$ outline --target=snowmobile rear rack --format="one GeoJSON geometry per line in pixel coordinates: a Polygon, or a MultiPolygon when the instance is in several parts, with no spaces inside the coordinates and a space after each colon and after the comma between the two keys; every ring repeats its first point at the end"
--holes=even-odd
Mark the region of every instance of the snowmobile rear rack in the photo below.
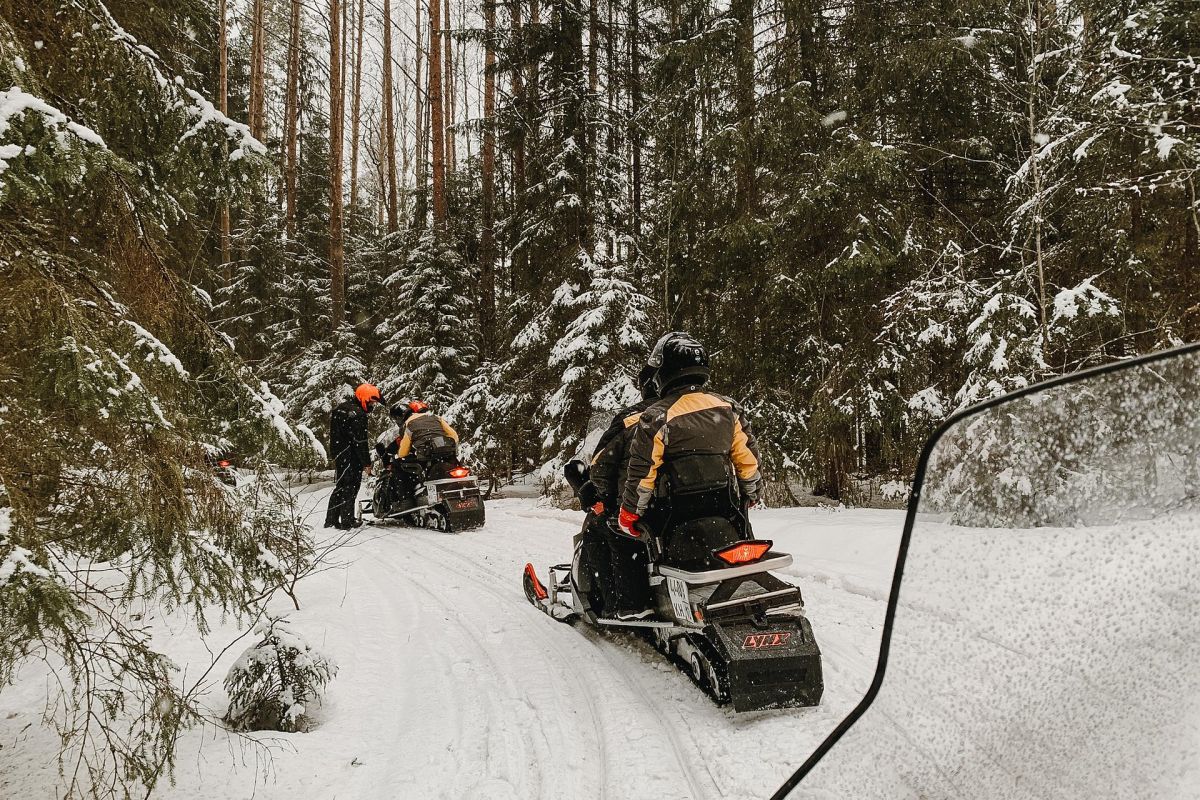
{"type": "Polygon", "coordinates": [[[768,553],[766,557],[751,563],[733,567],[727,567],[702,571],[688,571],[665,565],[659,566],[659,571],[663,576],[675,578],[694,586],[718,583],[732,579],[784,568],[792,564],[792,555],[783,553],[768,553]]]}
{"type": "Polygon", "coordinates": [[[705,607],[706,617],[711,619],[715,616],[719,616],[721,611],[769,601],[767,605],[772,608],[779,605],[776,600],[786,598],[791,602],[787,604],[795,604],[800,596],[799,589],[793,586],[752,596],[732,599],[714,603],[708,603],[705,607]]]}

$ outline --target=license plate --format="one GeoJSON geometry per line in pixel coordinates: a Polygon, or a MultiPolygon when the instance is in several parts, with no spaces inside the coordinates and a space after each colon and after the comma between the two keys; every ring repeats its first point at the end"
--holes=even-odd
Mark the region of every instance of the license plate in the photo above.
{"type": "Polygon", "coordinates": [[[469,498],[467,499],[457,500],[453,502],[453,508],[460,511],[465,510],[472,510],[478,508],[478,504],[479,502],[477,498],[469,498]]]}
{"type": "Polygon", "coordinates": [[[752,650],[785,646],[790,638],[792,632],[770,632],[764,633],[749,634],[745,637],[742,647],[747,650],[752,650]]]}

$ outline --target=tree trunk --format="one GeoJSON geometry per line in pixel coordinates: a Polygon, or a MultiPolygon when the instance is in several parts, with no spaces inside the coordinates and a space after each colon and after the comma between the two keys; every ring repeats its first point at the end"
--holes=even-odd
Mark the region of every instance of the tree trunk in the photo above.
{"type": "MultiPolygon", "coordinates": [[[[362,70],[362,48],[363,44],[365,0],[360,0],[357,7],[354,76],[352,92],[350,205],[352,217],[350,223],[352,231],[357,213],[358,194],[359,154],[362,70]]],[[[387,9],[389,0],[385,0],[385,20],[387,17],[387,9]]],[[[386,69],[390,78],[390,61],[386,69]]],[[[390,38],[386,41],[390,46],[390,38]]],[[[390,31],[390,25],[385,29],[390,31]]],[[[385,92],[385,97],[391,96],[385,92]]]]}
{"type": "Polygon", "coordinates": [[[387,161],[387,229],[389,233],[397,233],[399,226],[399,219],[394,115],[395,111],[393,77],[392,23],[391,19],[390,0],[383,0],[383,74],[382,103],[384,150],[387,161]]]}
{"type": "Polygon", "coordinates": [[[343,162],[343,94],[341,42],[341,0],[329,0],[330,42],[329,83],[330,101],[329,124],[330,148],[329,156],[330,188],[330,231],[329,254],[332,304],[331,323],[333,331],[337,330],[343,322],[345,314],[345,278],[344,267],[342,178],[343,162]]]}
{"type": "Polygon", "coordinates": [[[298,137],[300,41],[301,0],[291,0],[291,13],[289,29],[288,64],[285,118],[286,160],[285,173],[285,235],[290,244],[296,237],[296,212],[298,173],[298,137]]]}
{"type": "Polygon", "coordinates": [[[485,64],[483,110],[483,133],[481,175],[482,187],[482,228],[480,240],[480,258],[481,306],[480,317],[484,359],[493,358],[496,338],[495,323],[495,272],[496,250],[494,224],[494,198],[495,147],[496,141],[494,124],[496,79],[495,73],[496,59],[493,43],[495,32],[495,0],[483,0],[485,29],[485,64]]]}
{"type": "MultiPolygon", "coordinates": [[[[527,99],[522,71],[523,57],[514,58],[511,73],[511,88],[516,115],[516,128],[512,150],[513,190],[513,215],[518,239],[524,227],[527,188],[526,165],[526,127],[527,99]]],[[[518,43],[519,50],[524,53],[521,6],[523,0],[511,0],[510,13],[510,34],[513,41],[518,43]]],[[[528,273],[528,252],[522,247],[514,256],[510,277],[515,288],[518,274],[523,278],[528,273]]]]}
{"type": "Polygon", "coordinates": [[[381,104],[380,119],[376,134],[377,149],[375,155],[376,176],[379,188],[376,206],[376,222],[379,227],[383,227],[386,223],[386,212],[387,208],[386,195],[388,182],[387,175],[386,157],[387,143],[386,130],[383,120],[383,108],[381,104]]]}
{"type": "Polygon", "coordinates": [[[445,111],[445,128],[446,168],[448,172],[453,173],[456,169],[456,142],[455,131],[456,119],[454,69],[454,63],[452,44],[451,4],[449,0],[444,0],[444,13],[443,28],[445,87],[444,101],[445,111]]]}
{"type": "Polygon", "coordinates": [[[630,90],[630,117],[631,181],[632,230],[635,246],[640,242],[641,222],[642,138],[640,64],[640,13],[637,0],[630,0],[629,14],[630,46],[629,76],[630,90]]]}
{"type": "Polygon", "coordinates": [[[427,207],[426,190],[427,141],[424,122],[427,110],[427,102],[426,89],[422,79],[422,66],[426,55],[423,43],[423,29],[426,21],[421,0],[415,0],[415,54],[416,66],[414,84],[414,128],[415,138],[414,147],[415,161],[414,170],[415,196],[414,223],[418,230],[424,227],[427,207]]]}
{"type": "Polygon", "coordinates": [[[444,230],[448,219],[448,211],[445,192],[446,157],[443,98],[442,44],[440,39],[442,35],[441,6],[440,0],[432,0],[429,4],[430,12],[429,91],[430,119],[432,154],[432,201],[434,226],[440,230],[444,230]]]}
{"type": "Polygon", "coordinates": [[[589,0],[588,17],[589,21],[587,58],[588,72],[588,91],[583,107],[580,124],[586,149],[582,162],[583,190],[583,243],[589,255],[594,255],[596,226],[596,174],[599,161],[596,127],[599,105],[599,74],[598,67],[599,45],[599,15],[597,5],[600,0],[589,0]]]}
{"type": "Polygon", "coordinates": [[[754,0],[732,0],[731,12],[736,21],[737,29],[735,52],[733,56],[735,76],[735,111],[739,136],[735,191],[737,209],[741,215],[752,213],[755,197],[755,184],[754,119],[756,108],[754,89],[755,56],[754,49],[754,0]]]}
{"type": "Polygon", "coordinates": [[[1043,258],[1043,218],[1044,208],[1043,183],[1038,156],[1040,149],[1038,137],[1041,124],[1037,93],[1041,87],[1040,60],[1045,49],[1042,39],[1043,22],[1038,0],[1028,0],[1027,5],[1030,52],[1029,81],[1027,100],[1027,116],[1029,143],[1030,179],[1034,192],[1033,221],[1034,253],[1043,350],[1043,358],[1048,359],[1050,347],[1044,263],[1043,258]]]}
{"type": "MultiPolygon", "coordinates": [[[[408,137],[407,135],[408,125],[405,119],[402,117],[399,125],[400,135],[400,151],[402,160],[400,173],[402,181],[406,182],[412,165],[411,161],[408,137]]],[[[407,91],[402,93],[400,106],[406,113],[409,107],[407,91]]],[[[406,199],[403,212],[407,214],[407,208],[408,204],[406,199]]]]}
{"type": "Polygon", "coordinates": [[[264,138],[265,114],[265,0],[253,0],[252,6],[250,84],[248,115],[248,122],[251,134],[260,141],[264,138]]]}
{"type": "MultiPolygon", "coordinates": [[[[459,86],[461,90],[462,104],[462,119],[466,122],[470,122],[470,90],[467,73],[467,60],[468,50],[465,45],[458,48],[458,67],[456,71],[461,80],[459,86]]],[[[472,154],[471,132],[469,126],[464,132],[464,143],[466,151],[466,160],[468,164],[471,160],[472,154]]],[[[465,0],[459,0],[459,19],[463,21],[464,26],[467,19],[467,8],[465,0]]],[[[493,0],[481,0],[481,2],[489,2],[493,0]]]]}
{"type": "MultiPolygon", "coordinates": [[[[228,115],[228,76],[227,9],[226,0],[219,0],[218,6],[219,22],[219,84],[218,89],[219,109],[223,115],[228,115]]],[[[227,286],[232,283],[231,248],[231,221],[228,200],[222,200],[220,207],[220,255],[225,285],[227,286]]],[[[228,149],[226,137],[224,150],[228,149]]]]}

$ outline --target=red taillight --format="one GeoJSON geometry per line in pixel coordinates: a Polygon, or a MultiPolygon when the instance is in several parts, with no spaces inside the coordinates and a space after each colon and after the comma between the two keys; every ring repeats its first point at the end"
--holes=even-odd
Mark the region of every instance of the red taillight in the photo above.
{"type": "Polygon", "coordinates": [[[220,460],[217,465],[222,468],[226,468],[232,466],[231,461],[227,460],[220,460]]]}
{"type": "Polygon", "coordinates": [[[470,473],[469,469],[465,467],[460,466],[450,469],[449,475],[454,478],[462,478],[467,477],[470,473]]]}
{"type": "Polygon", "coordinates": [[[769,540],[753,540],[739,543],[717,551],[713,554],[727,564],[734,565],[756,561],[769,551],[773,543],[769,540]]]}

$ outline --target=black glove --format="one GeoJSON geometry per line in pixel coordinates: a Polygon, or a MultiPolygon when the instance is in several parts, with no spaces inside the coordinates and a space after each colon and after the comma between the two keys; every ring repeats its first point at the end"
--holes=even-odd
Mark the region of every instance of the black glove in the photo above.
{"type": "Polygon", "coordinates": [[[580,486],[578,493],[578,497],[580,501],[580,506],[582,510],[587,511],[600,500],[596,487],[592,482],[589,481],[580,486]]]}

